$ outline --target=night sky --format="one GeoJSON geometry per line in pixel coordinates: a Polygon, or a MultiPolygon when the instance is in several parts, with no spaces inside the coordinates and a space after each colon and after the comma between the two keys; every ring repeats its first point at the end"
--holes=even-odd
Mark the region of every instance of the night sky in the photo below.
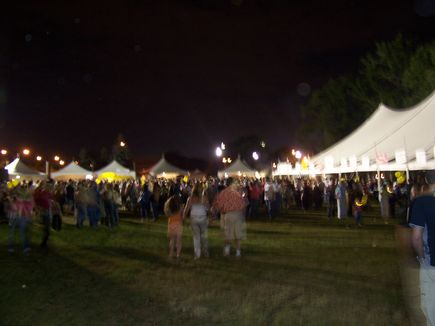
{"type": "Polygon", "coordinates": [[[229,142],[241,136],[256,134],[264,138],[270,147],[294,146],[300,105],[307,101],[309,90],[321,86],[327,79],[358,70],[359,58],[374,46],[374,42],[393,39],[399,32],[418,41],[430,40],[435,34],[434,16],[426,17],[430,12],[431,0],[417,10],[413,1],[321,0],[232,0],[127,0],[98,2],[88,1],[21,1],[4,11],[1,24],[0,75],[0,145],[11,150],[27,145],[42,153],[61,152],[65,157],[77,155],[81,147],[98,149],[104,146],[110,149],[119,133],[124,134],[134,156],[156,155],[166,151],[177,151],[189,156],[208,157],[221,141],[229,142]]]}

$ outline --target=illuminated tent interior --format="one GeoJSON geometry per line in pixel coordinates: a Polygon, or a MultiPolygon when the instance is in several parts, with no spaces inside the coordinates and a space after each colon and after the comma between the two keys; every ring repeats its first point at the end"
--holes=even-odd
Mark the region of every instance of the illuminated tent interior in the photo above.
{"type": "Polygon", "coordinates": [[[430,96],[415,106],[405,109],[394,109],[381,104],[375,112],[359,127],[345,138],[313,157],[307,169],[303,170],[299,166],[293,168],[284,163],[280,163],[273,175],[322,174],[380,171],[430,170],[435,169],[435,130],[434,126],[435,118],[435,91],[430,96]]]}
{"type": "Polygon", "coordinates": [[[92,177],[92,172],[85,169],[80,166],[74,162],[72,162],[60,170],[51,173],[51,177],[56,180],[60,180],[65,181],[72,179],[70,180],[84,180],[84,179],[92,177]]]}
{"type": "Polygon", "coordinates": [[[260,174],[255,170],[249,167],[246,163],[242,161],[241,157],[239,155],[236,161],[226,168],[222,170],[218,171],[218,177],[222,179],[222,178],[233,177],[250,177],[255,178],[253,177],[259,178],[260,174]]]}
{"type": "Polygon", "coordinates": [[[188,171],[182,169],[170,164],[165,158],[163,154],[162,157],[149,171],[149,174],[154,177],[160,178],[175,179],[177,176],[182,175],[188,175],[188,171]]]}
{"type": "Polygon", "coordinates": [[[115,181],[121,179],[136,178],[136,172],[129,169],[125,167],[120,164],[115,160],[114,159],[111,163],[96,172],[98,179],[104,179],[110,181],[115,181]]]}
{"type": "Polygon", "coordinates": [[[24,164],[20,159],[21,158],[17,158],[9,164],[5,166],[5,168],[8,172],[9,176],[9,179],[32,180],[39,179],[43,179],[47,176],[45,174],[31,168],[24,164]]]}

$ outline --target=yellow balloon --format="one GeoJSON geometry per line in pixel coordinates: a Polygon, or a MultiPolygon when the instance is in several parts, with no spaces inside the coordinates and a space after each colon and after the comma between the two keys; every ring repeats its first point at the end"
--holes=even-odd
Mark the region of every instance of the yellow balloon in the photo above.
{"type": "Polygon", "coordinates": [[[397,178],[398,185],[399,184],[401,184],[405,182],[406,180],[407,179],[403,176],[401,176],[397,178]]]}

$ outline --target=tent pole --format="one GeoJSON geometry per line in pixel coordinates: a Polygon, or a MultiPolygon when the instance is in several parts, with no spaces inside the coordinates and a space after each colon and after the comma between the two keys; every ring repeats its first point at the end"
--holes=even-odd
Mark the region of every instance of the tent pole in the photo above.
{"type": "Polygon", "coordinates": [[[50,163],[49,161],[46,161],[46,165],[45,167],[47,179],[50,179],[51,178],[50,163]]]}
{"type": "Polygon", "coordinates": [[[378,199],[380,203],[381,184],[381,176],[379,167],[377,164],[377,178],[378,194],[378,199]]]}

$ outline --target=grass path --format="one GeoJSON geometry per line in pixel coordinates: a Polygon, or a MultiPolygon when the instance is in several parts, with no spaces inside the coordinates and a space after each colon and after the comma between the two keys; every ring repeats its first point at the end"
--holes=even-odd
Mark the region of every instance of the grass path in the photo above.
{"type": "MultiPolygon", "coordinates": [[[[105,228],[76,230],[71,218],[66,218],[63,230],[58,233],[53,232],[48,252],[36,249],[26,256],[19,252],[11,254],[6,251],[7,225],[0,225],[0,263],[1,268],[0,287],[0,325],[410,325],[402,293],[399,260],[395,237],[395,227],[370,218],[364,228],[347,228],[336,221],[330,222],[317,213],[302,215],[298,212],[292,212],[273,223],[258,221],[248,223],[248,238],[244,243],[242,260],[222,257],[222,243],[220,231],[216,222],[210,228],[209,235],[211,258],[194,261],[190,229],[185,225],[183,243],[183,256],[179,262],[167,259],[166,220],[162,218],[159,222],[141,224],[137,219],[124,218],[119,229],[111,230],[105,228]]],[[[35,223],[33,235],[34,247],[40,238],[40,228],[35,223]]]]}

